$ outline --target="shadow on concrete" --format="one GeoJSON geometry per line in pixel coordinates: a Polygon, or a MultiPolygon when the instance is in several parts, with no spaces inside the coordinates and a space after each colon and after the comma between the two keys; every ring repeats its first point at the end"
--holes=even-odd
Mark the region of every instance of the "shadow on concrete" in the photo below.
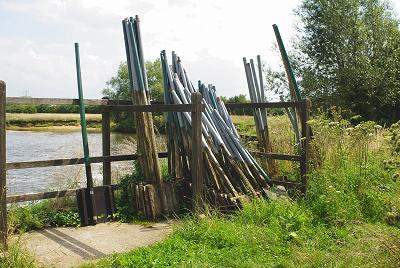
{"type": "Polygon", "coordinates": [[[41,234],[52,240],[67,249],[82,257],[84,260],[88,260],[103,257],[107,255],[90,246],[74,238],[59,231],[51,228],[40,231],[41,234]]]}

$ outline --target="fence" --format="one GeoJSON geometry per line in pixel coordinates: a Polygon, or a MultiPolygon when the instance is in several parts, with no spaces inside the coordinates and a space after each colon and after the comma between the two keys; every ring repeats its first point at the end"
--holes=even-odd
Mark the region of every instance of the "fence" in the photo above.
{"type": "MultiPolygon", "coordinates": [[[[201,204],[195,200],[203,200],[203,189],[201,137],[201,113],[203,108],[200,96],[194,96],[192,104],[183,104],[177,105],[171,104],[134,105],[129,101],[123,101],[103,99],[85,99],[85,105],[99,105],[102,112],[102,156],[90,157],[90,163],[103,163],[103,185],[111,185],[111,162],[137,160],[138,154],[120,155],[110,155],[110,112],[191,112],[192,122],[192,170],[193,194],[194,204],[201,204]]],[[[5,108],[6,104],[37,104],[60,105],[79,105],[79,99],[38,98],[6,97],[6,84],[0,80],[0,187],[2,194],[0,201],[0,242],[6,247],[7,235],[7,213],[6,204],[11,203],[37,200],[60,197],[72,196],[76,195],[76,189],[69,189],[56,191],[6,196],[6,174],[7,170],[73,165],[84,164],[84,158],[57,159],[36,161],[6,163],[6,129],[5,108]]],[[[234,104],[226,104],[227,109],[242,108],[246,109],[263,108],[277,108],[294,107],[298,108],[301,114],[301,122],[303,149],[300,155],[291,155],[272,153],[252,152],[256,155],[279,160],[296,161],[300,162],[300,170],[301,180],[297,183],[280,180],[273,180],[274,183],[284,185],[288,187],[299,187],[305,193],[307,186],[307,169],[310,134],[306,123],[309,115],[309,100],[297,102],[279,102],[234,104]]],[[[167,158],[168,152],[158,152],[159,158],[167,158]]],[[[192,93],[196,95],[201,93],[192,93]]]]}

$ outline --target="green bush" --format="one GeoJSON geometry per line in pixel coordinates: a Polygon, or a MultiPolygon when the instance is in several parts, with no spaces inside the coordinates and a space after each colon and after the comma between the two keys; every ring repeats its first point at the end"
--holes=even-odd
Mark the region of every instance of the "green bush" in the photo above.
{"type": "Polygon", "coordinates": [[[36,229],[42,229],[46,227],[76,227],[80,225],[80,219],[76,207],[75,200],[71,199],[65,201],[55,200],[46,200],[32,203],[22,206],[12,207],[9,212],[9,222],[15,232],[24,232],[36,229]]]}

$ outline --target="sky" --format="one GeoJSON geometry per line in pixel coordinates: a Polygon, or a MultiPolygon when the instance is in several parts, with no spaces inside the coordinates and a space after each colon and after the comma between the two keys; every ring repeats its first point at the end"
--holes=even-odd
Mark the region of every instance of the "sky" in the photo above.
{"type": "MultiPolygon", "coordinates": [[[[107,81],[116,74],[119,63],[126,60],[125,50],[121,22],[123,18],[136,15],[140,17],[145,60],[153,60],[158,57],[161,50],[165,49],[170,57],[172,50],[180,56],[190,78],[195,86],[198,80],[216,85],[218,95],[230,96],[247,93],[247,89],[242,57],[255,58],[259,53],[265,63],[277,66],[280,59],[277,53],[273,48],[275,39],[271,24],[278,24],[284,42],[288,47],[295,36],[295,26],[299,23],[292,12],[299,4],[299,0],[244,0],[116,0],[112,1],[102,0],[0,0],[0,80],[7,82],[7,96],[18,96],[76,98],[77,94],[74,47],[75,42],[80,43],[81,64],[84,93],[85,98],[100,98],[107,81]]],[[[395,0],[391,3],[400,15],[400,0],[395,0]]]]}

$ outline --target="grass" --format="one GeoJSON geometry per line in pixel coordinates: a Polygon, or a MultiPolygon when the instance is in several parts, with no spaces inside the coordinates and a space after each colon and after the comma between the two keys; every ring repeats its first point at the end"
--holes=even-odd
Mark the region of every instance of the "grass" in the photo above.
{"type": "Polygon", "coordinates": [[[215,214],[203,219],[195,219],[189,217],[176,226],[174,232],[164,241],[152,246],[142,248],[122,254],[117,254],[94,263],[85,264],[81,267],[390,267],[394,267],[400,264],[398,254],[400,233],[398,229],[384,224],[360,223],[337,227],[328,227],[322,224],[315,223],[311,212],[302,206],[291,201],[283,200],[277,200],[272,202],[264,201],[255,202],[246,206],[243,210],[231,216],[215,214]]]}
{"type": "MultiPolygon", "coordinates": [[[[332,122],[321,116],[310,121],[314,136],[312,148],[308,193],[306,197],[294,196],[292,200],[283,199],[271,200],[255,200],[245,205],[243,209],[232,214],[221,214],[210,209],[206,218],[200,218],[189,215],[184,216],[174,227],[174,231],[166,240],[154,245],[138,249],[122,254],[116,254],[91,263],[86,263],[81,267],[400,267],[400,261],[400,156],[398,152],[398,137],[393,138],[393,133],[399,133],[400,125],[389,131],[371,122],[365,122],[353,127],[338,115],[332,122]]],[[[279,152],[295,152],[291,142],[293,135],[284,116],[271,117],[270,124],[275,150],[279,152]]],[[[251,135],[252,117],[233,117],[234,121],[242,134],[251,135]]],[[[280,166],[283,171],[289,173],[294,172],[294,166],[280,166]]],[[[248,146],[256,146],[250,141],[248,146]]]]}
{"type": "MultiPolygon", "coordinates": [[[[388,131],[372,122],[364,122],[352,128],[347,121],[337,117],[333,123],[322,117],[316,117],[310,122],[314,133],[312,163],[308,192],[306,197],[296,197],[292,200],[279,199],[271,201],[260,200],[249,203],[243,209],[231,215],[224,215],[212,210],[207,218],[186,217],[177,224],[173,233],[164,241],[152,246],[139,249],[123,254],[116,254],[94,263],[85,264],[81,267],[400,267],[400,181],[396,179],[400,169],[399,155],[394,152],[388,131]]],[[[251,124],[247,118],[235,118],[235,123],[242,127],[251,124]]],[[[285,141],[286,137],[281,137],[281,150],[294,150],[285,141]]],[[[271,120],[271,128],[279,126],[280,122],[271,120]]],[[[290,133],[283,130],[280,136],[290,133]]]]}

